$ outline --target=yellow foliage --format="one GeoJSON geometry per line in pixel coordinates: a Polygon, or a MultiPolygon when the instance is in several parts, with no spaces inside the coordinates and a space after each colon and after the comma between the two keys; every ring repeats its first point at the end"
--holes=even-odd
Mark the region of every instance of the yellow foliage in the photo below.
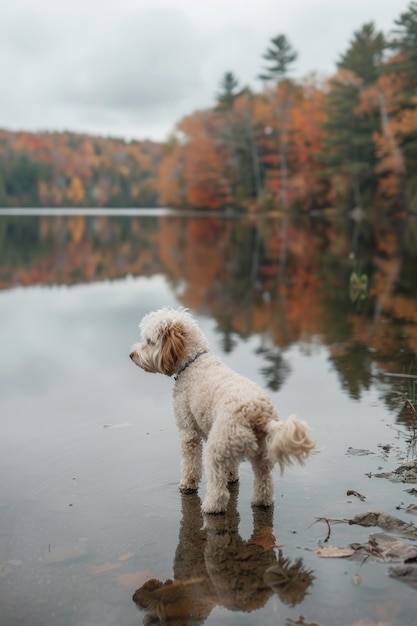
{"type": "Polygon", "coordinates": [[[83,201],[84,201],[85,195],[83,184],[81,180],[78,176],[73,176],[70,185],[67,190],[67,198],[72,205],[77,206],[82,205],[83,201]]]}

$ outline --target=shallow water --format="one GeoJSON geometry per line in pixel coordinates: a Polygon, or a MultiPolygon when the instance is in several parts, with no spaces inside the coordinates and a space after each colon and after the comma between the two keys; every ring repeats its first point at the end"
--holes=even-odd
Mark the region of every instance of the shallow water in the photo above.
{"type": "Polygon", "coordinates": [[[383,511],[412,523],[417,518],[403,509],[417,498],[404,490],[413,486],[375,477],[376,473],[389,472],[416,455],[412,447],[417,341],[417,231],[414,221],[377,224],[315,220],[240,219],[225,217],[178,217],[163,213],[149,216],[3,215],[0,219],[0,415],[2,430],[0,462],[0,625],[81,626],[148,624],[254,624],[413,625],[417,607],[416,589],[388,576],[389,563],[365,559],[319,558],[318,545],[347,546],[381,530],[316,520],[348,520],[369,510],[383,511]],[[128,357],[129,346],[138,339],[137,323],[144,313],[163,305],[190,306],[214,348],[232,367],[268,388],[282,418],[295,413],[309,422],[321,452],[303,467],[275,473],[276,503],[273,511],[251,510],[251,469],[244,463],[227,515],[201,518],[199,496],[180,496],[177,436],[171,412],[172,380],[135,369],[128,357]],[[175,581],[172,585],[144,584],[151,579],[175,581]],[[365,495],[365,501],[346,493],[349,489],[365,495]]]}

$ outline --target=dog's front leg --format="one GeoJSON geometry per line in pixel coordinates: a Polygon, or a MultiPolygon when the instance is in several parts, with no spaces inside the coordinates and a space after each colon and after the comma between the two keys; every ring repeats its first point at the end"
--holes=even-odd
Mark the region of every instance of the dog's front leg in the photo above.
{"type": "Polygon", "coordinates": [[[179,438],[179,445],[181,457],[181,481],[179,487],[182,493],[191,493],[197,491],[201,479],[202,471],[202,443],[201,438],[197,433],[188,431],[180,431],[179,438]]]}
{"type": "Polygon", "coordinates": [[[206,494],[202,506],[203,513],[213,514],[226,512],[228,502],[230,497],[230,493],[227,487],[230,470],[234,471],[236,465],[231,462],[230,452],[225,445],[225,440],[217,438],[219,434],[213,429],[209,436],[205,451],[204,463],[207,482],[206,487],[206,494]]]}

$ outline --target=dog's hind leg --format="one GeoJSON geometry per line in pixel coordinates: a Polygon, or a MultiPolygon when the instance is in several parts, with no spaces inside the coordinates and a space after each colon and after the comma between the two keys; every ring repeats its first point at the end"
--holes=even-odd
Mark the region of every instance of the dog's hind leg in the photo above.
{"type": "Polygon", "coordinates": [[[255,455],[249,458],[253,469],[254,475],[253,491],[252,500],[252,504],[256,506],[269,506],[273,504],[274,500],[274,487],[272,474],[273,464],[266,456],[261,446],[259,452],[255,455]]]}
{"type": "Polygon", "coordinates": [[[206,494],[202,506],[203,513],[223,513],[226,511],[228,502],[230,497],[230,493],[227,486],[231,476],[236,476],[236,463],[231,461],[231,456],[224,439],[217,437],[213,429],[209,436],[206,447],[204,451],[204,465],[207,482],[206,489],[206,494]]]}
{"type": "Polygon", "coordinates": [[[179,445],[181,457],[181,481],[179,487],[183,493],[191,493],[197,491],[201,479],[202,471],[202,443],[201,438],[197,433],[193,433],[189,431],[180,431],[179,438],[179,445]]]}

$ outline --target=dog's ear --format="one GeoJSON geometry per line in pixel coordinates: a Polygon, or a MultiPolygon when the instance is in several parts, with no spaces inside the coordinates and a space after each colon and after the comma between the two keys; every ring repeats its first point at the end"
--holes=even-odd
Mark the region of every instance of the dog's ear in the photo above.
{"type": "Polygon", "coordinates": [[[176,370],[176,366],[186,358],[186,340],[184,328],[181,324],[174,324],[166,330],[162,339],[162,348],[160,356],[160,368],[163,373],[170,376],[174,374],[176,370]]]}

